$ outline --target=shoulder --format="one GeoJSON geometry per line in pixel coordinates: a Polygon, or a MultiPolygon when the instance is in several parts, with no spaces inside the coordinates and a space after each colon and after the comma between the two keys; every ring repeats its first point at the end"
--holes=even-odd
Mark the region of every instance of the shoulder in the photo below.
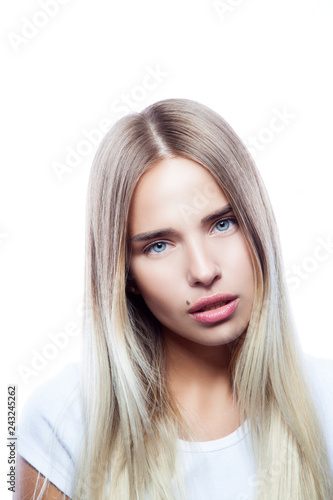
{"type": "Polygon", "coordinates": [[[36,388],[29,397],[24,406],[21,417],[18,423],[18,453],[36,469],[46,477],[62,491],[71,497],[71,485],[79,453],[80,443],[83,439],[83,429],[82,408],[79,363],[73,363],[66,366],[56,375],[36,388]]]}
{"type": "Polygon", "coordinates": [[[28,408],[33,403],[37,402],[46,407],[45,401],[49,404],[50,402],[53,406],[60,402],[64,402],[69,398],[75,399],[75,397],[80,391],[80,370],[79,363],[71,363],[62,368],[58,373],[48,380],[39,385],[31,394],[28,399],[26,405],[28,408]]]}
{"type": "Polygon", "coordinates": [[[24,406],[19,424],[19,434],[23,436],[23,433],[28,431],[37,437],[42,438],[41,431],[51,430],[60,426],[67,429],[77,429],[77,424],[82,424],[81,398],[79,363],[73,363],[66,366],[52,378],[43,383],[34,390],[28,398],[24,406]]]}
{"type": "Polygon", "coordinates": [[[74,390],[77,390],[79,385],[80,370],[79,363],[70,363],[62,368],[58,373],[52,377],[35,388],[29,397],[27,401],[42,399],[41,397],[51,398],[50,391],[52,392],[52,398],[56,396],[62,399],[68,395],[74,390]]]}

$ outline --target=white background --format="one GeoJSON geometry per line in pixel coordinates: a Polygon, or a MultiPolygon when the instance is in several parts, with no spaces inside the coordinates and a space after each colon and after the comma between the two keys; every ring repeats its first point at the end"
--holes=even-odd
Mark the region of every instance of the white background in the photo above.
{"type": "MultiPolygon", "coordinates": [[[[42,1],[18,0],[7,4],[1,16],[2,54],[1,130],[0,245],[1,286],[2,379],[5,384],[18,383],[18,416],[27,397],[34,388],[71,361],[79,359],[80,335],[70,336],[63,332],[70,322],[80,324],[83,287],[85,202],[89,171],[97,144],[88,146],[91,153],[76,157],[77,166],[59,178],[54,171],[55,162],[64,164],[69,151],[77,150],[88,132],[98,128],[104,118],[113,123],[127,111],[139,111],[151,103],[168,97],[182,97],[197,100],[218,111],[231,125],[247,145],[254,136],[259,146],[253,154],[271,197],[280,233],[286,271],[294,277],[294,266],[299,266],[303,276],[290,292],[299,337],[305,351],[317,356],[333,358],[332,298],[333,248],[324,251],[321,241],[333,241],[332,158],[333,74],[332,70],[333,10],[330,0],[281,0],[277,2],[258,0],[228,0],[224,2],[189,0],[111,2],[100,0],[42,1]],[[45,361],[33,374],[22,377],[22,369],[32,369],[36,352],[41,356],[46,352],[54,357],[45,361]],[[46,351],[52,335],[61,331],[66,347],[46,351]],[[281,130],[273,132],[267,130],[277,112],[288,117],[279,122],[281,130]],[[146,77],[153,72],[160,76],[146,77]]],[[[6,389],[2,388],[2,401],[6,401],[6,389]]]]}

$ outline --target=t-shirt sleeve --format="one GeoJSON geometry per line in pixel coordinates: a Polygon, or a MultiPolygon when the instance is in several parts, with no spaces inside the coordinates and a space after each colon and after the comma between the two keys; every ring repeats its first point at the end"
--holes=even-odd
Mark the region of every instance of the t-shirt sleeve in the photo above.
{"type": "Polygon", "coordinates": [[[57,375],[34,390],[25,403],[18,425],[18,446],[17,450],[20,455],[60,490],[70,497],[72,496],[73,477],[78,456],[80,444],[83,440],[83,432],[78,363],[69,364],[57,375]]]}

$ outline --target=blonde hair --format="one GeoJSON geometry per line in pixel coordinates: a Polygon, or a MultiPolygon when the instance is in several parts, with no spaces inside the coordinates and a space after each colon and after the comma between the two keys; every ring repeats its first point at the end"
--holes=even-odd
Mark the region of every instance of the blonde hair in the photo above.
{"type": "Polygon", "coordinates": [[[88,498],[125,500],[144,499],[147,491],[153,500],[186,498],[177,456],[177,440],[180,431],[193,440],[193,435],[178,406],[172,399],[165,381],[165,358],[159,323],[140,297],[128,291],[130,251],[127,232],[128,213],[132,194],[142,174],[161,160],[178,156],[194,160],[209,170],[230,202],[249,248],[253,263],[256,289],[252,314],[247,329],[233,347],[230,369],[235,402],[238,408],[242,428],[246,419],[249,423],[252,445],[257,465],[256,498],[262,500],[327,500],[332,492],[332,477],[325,440],[316,408],[303,371],[303,354],[298,342],[290,308],[275,217],[262,179],[244,144],[221,116],[198,102],[185,99],[166,99],[120,119],[106,135],[97,151],[90,174],[87,205],[85,287],[86,312],[84,326],[83,390],[85,437],[76,477],[74,500],[88,498]]]}

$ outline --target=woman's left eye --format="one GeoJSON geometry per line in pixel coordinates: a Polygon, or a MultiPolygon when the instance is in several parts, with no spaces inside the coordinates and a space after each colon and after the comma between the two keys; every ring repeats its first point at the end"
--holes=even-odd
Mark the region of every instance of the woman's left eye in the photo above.
{"type": "Polygon", "coordinates": [[[237,219],[234,217],[230,217],[232,218],[227,218],[217,221],[214,227],[217,227],[219,232],[225,232],[227,231],[236,224],[237,224],[237,219]]]}
{"type": "Polygon", "coordinates": [[[159,253],[163,252],[164,249],[165,251],[165,247],[163,246],[167,245],[167,243],[162,241],[158,241],[150,245],[144,249],[143,253],[151,253],[152,248],[153,249],[158,251],[154,251],[153,253],[159,253]],[[161,247],[162,245],[162,249],[161,247]]]}

